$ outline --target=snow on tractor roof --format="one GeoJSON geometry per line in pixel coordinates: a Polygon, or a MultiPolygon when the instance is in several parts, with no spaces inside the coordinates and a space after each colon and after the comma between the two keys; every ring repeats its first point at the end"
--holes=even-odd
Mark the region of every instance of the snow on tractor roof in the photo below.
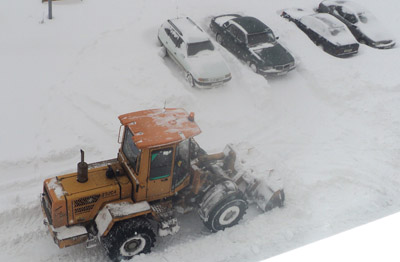
{"type": "Polygon", "coordinates": [[[193,119],[191,120],[186,110],[179,108],[168,108],[166,109],[153,109],[134,112],[122,115],[118,117],[122,125],[128,127],[132,132],[134,134],[133,139],[136,145],[139,149],[159,146],[178,142],[195,136],[201,133],[200,129],[193,119]]]}

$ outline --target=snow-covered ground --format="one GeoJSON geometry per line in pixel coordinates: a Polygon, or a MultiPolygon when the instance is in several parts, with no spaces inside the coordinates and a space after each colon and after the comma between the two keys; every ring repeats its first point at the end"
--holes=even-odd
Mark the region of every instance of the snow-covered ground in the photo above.
{"type": "MultiPolygon", "coordinates": [[[[53,3],[53,20],[47,20],[47,5],[38,0],[1,0],[0,5],[0,73],[1,102],[0,155],[0,261],[108,261],[101,247],[87,249],[82,245],[61,249],[55,245],[43,224],[39,201],[43,180],[75,169],[81,147],[85,150],[87,163],[115,157],[118,149],[117,139],[119,126],[118,115],[147,108],[182,107],[195,112],[197,121],[203,132],[196,140],[209,152],[221,151],[227,143],[234,143],[239,147],[248,167],[260,172],[273,168],[282,175],[287,199],[285,207],[262,214],[252,207],[238,226],[213,234],[208,233],[195,213],[180,218],[181,231],[172,237],[158,238],[152,253],[135,257],[133,261],[255,261],[267,258],[385,216],[400,211],[400,54],[400,49],[376,50],[361,44],[358,55],[345,59],[333,58],[314,45],[302,31],[278,15],[278,10],[292,7],[315,8],[320,1],[314,0],[185,1],[107,0],[64,0],[53,3]],[[184,15],[192,17],[210,34],[208,26],[211,16],[237,12],[257,17],[271,27],[281,42],[291,50],[299,62],[298,68],[286,76],[267,80],[256,74],[225,50],[218,46],[234,77],[227,85],[209,90],[193,89],[185,82],[182,71],[168,58],[161,57],[157,39],[157,28],[168,18],[184,15]]],[[[394,36],[400,41],[398,0],[358,1],[372,11],[394,36]]]]}

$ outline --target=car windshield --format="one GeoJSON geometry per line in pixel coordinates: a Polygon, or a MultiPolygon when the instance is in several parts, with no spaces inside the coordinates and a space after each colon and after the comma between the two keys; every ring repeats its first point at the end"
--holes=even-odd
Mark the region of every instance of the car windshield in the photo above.
{"type": "Polygon", "coordinates": [[[249,34],[248,37],[248,44],[249,46],[253,46],[264,43],[271,43],[275,42],[275,37],[273,33],[271,32],[261,32],[263,33],[249,34]]]}
{"type": "Polygon", "coordinates": [[[188,44],[187,53],[188,56],[193,56],[200,52],[200,51],[207,50],[214,50],[214,47],[212,43],[208,40],[207,41],[194,43],[190,43],[188,44]]]}
{"type": "Polygon", "coordinates": [[[140,156],[140,151],[136,146],[132,138],[134,136],[133,135],[129,128],[126,128],[124,139],[123,143],[122,150],[128,161],[131,167],[135,169],[135,171],[137,171],[136,166],[138,159],[139,154],[140,156]]]}

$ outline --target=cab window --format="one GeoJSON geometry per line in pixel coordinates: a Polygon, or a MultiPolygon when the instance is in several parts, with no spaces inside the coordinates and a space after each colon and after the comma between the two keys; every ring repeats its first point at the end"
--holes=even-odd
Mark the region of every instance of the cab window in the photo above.
{"type": "Polygon", "coordinates": [[[188,138],[187,140],[183,141],[177,146],[175,156],[174,174],[173,181],[173,188],[175,188],[181,184],[189,174],[189,148],[190,142],[188,138]]]}
{"type": "Polygon", "coordinates": [[[151,153],[150,176],[149,177],[150,180],[155,180],[169,177],[171,175],[171,171],[173,155],[173,149],[171,146],[170,148],[166,148],[157,150],[153,150],[151,153]]]}
{"type": "Polygon", "coordinates": [[[122,150],[124,154],[128,161],[128,164],[138,173],[139,168],[139,164],[138,162],[140,157],[140,151],[136,146],[133,140],[133,135],[129,128],[125,128],[124,140],[123,143],[122,150]]]}

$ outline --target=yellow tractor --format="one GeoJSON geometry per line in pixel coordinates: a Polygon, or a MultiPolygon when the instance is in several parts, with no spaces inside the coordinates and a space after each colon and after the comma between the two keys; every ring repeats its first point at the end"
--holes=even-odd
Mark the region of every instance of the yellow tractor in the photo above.
{"type": "Polygon", "coordinates": [[[256,203],[264,212],[284,204],[284,190],[265,180],[271,176],[266,174],[265,179],[255,178],[248,172],[243,170],[237,162],[235,152],[230,145],[223,152],[215,154],[207,154],[196,142],[193,137],[202,132],[194,120],[194,114],[178,108],[145,110],[118,116],[121,123],[119,137],[120,147],[117,158],[90,164],[84,162],[84,153],[81,149],[81,160],[77,165],[77,172],[59,176],[45,180],[41,200],[41,204],[47,226],[56,244],[61,248],[85,242],[88,247],[101,243],[112,260],[117,261],[130,258],[137,254],[148,253],[154,245],[156,234],[163,236],[176,233],[179,229],[178,221],[175,216],[176,212],[184,213],[191,210],[196,210],[207,228],[214,232],[233,226],[241,219],[250,203],[256,203]]]}

